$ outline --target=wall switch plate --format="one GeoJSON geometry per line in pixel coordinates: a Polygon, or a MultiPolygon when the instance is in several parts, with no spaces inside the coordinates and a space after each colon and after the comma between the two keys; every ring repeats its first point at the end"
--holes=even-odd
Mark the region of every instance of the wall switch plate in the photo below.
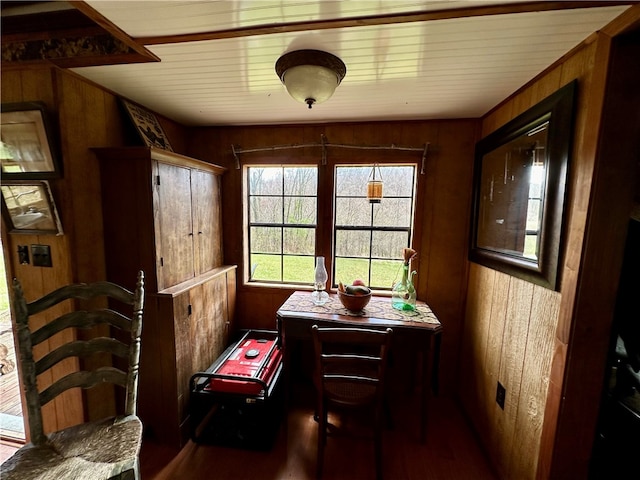
{"type": "Polygon", "coordinates": [[[505,387],[499,382],[497,382],[496,401],[502,410],[504,410],[504,408],[506,393],[505,387]]]}
{"type": "Polygon", "coordinates": [[[51,253],[49,245],[31,245],[31,254],[34,267],[35,266],[48,267],[52,267],[51,253]]]}

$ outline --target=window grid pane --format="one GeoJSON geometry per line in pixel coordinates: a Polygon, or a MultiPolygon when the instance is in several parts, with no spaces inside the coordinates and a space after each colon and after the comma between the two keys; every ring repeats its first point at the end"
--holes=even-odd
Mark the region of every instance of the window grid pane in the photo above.
{"type": "Polygon", "coordinates": [[[366,184],[373,165],[368,166],[336,166],[336,186],[334,208],[334,287],[340,282],[347,284],[358,278],[366,282],[369,287],[384,290],[390,290],[397,275],[398,268],[402,263],[402,248],[410,246],[414,212],[415,178],[416,166],[380,165],[384,186],[382,204],[369,204],[366,198],[366,184]]]}
{"type": "MultiPolygon", "coordinates": [[[[366,184],[373,166],[335,166],[334,216],[335,222],[333,227],[334,257],[332,263],[334,288],[339,280],[349,284],[358,277],[373,288],[390,290],[402,263],[402,248],[410,246],[413,228],[416,173],[416,165],[380,165],[384,186],[383,199],[381,204],[369,204],[366,198],[366,184]]],[[[316,230],[318,218],[318,206],[317,191],[318,167],[300,166],[265,166],[261,167],[247,167],[248,251],[250,261],[249,270],[249,281],[312,285],[316,251],[316,230]]]]}
{"type": "Polygon", "coordinates": [[[273,283],[312,284],[315,260],[315,244],[317,213],[317,167],[271,166],[267,167],[247,167],[248,192],[247,205],[248,210],[249,281],[273,283]]]}

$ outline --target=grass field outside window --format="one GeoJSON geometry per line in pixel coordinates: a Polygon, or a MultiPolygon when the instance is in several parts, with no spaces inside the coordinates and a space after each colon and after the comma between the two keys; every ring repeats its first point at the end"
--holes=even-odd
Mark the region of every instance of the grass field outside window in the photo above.
{"type": "MultiPolygon", "coordinates": [[[[372,165],[337,165],[334,171],[335,190],[332,202],[333,220],[331,225],[325,225],[323,230],[333,237],[317,241],[324,245],[332,243],[333,257],[325,260],[334,288],[340,282],[351,285],[358,278],[373,289],[390,290],[400,274],[403,248],[410,246],[412,240],[416,181],[416,165],[390,164],[376,166],[384,182],[382,203],[371,204],[366,197],[367,178],[372,170],[372,165]]],[[[245,167],[248,264],[249,282],[301,285],[314,285],[315,256],[324,254],[318,253],[316,243],[318,215],[318,167],[289,165],[258,165],[245,167]]]]}

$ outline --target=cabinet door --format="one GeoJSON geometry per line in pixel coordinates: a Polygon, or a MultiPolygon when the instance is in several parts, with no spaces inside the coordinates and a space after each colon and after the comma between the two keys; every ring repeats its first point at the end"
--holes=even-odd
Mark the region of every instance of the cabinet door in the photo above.
{"type": "MultiPolygon", "coordinates": [[[[176,334],[178,406],[180,414],[180,421],[184,422],[188,415],[189,379],[194,373],[206,370],[222,353],[227,346],[225,342],[228,328],[227,321],[227,290],[226,275],[221,275],[191,289],[177,298],[184,297],[188,298],[184,320],[176,314],[176,334]]],[[[178,306],[176,301],[176,311],[178,306]]]]}
{"type": "Polygon", "coordinates": [[[191,324],[191,333],[190,344],[192,368],[194,372],[207,369],[226,347],[224,341],[226,329],[227,313],[227,292],[226,277],[222,274],[190,290],[191,298],[191,304],[193,308],[193,316],[191,324]]]}
{"type": "Polygon", "coordinates": [[[222,265],[222,238],[220,200],[220,177],[212,173],[193,169],[191,175],[191,191],[193,215],[195,254],[195,268],[196,274],[204,273],[222,265]]]}
{"type": "Polygon", "coordinates": [[[182,282],[194,277],[194,254],[191,200],[190,169],[162,163],[158,163],[158,171],[159,183],[156,187],[158,192],[156,213],[159,229],[159,234],[156,239],[160,266],[158,275],[159,281],[158,289],[164,289],[182,282]]]}
{"type": "MultiPolygon", "coordinates": [[[[175,417],[173,408],[168,411],[166,420],[170,425],[176,435],[175,439],[180,441],[181,446],[184,435],[182,426],[188,413],[189,383],[190,376],[195,372],[192,366],[192,340],[194,320],[193,311],[194,307],[191,302],[191,292],[187,291],[173,298],[175,354],[175,371],[166,373],[169,376],[174,373],[171,385],[175,388],[170,392],[172,395],[170,401],[175,410],[175,417]]],[[[163,355],[164,351],[157,354],[163,355]]]]}

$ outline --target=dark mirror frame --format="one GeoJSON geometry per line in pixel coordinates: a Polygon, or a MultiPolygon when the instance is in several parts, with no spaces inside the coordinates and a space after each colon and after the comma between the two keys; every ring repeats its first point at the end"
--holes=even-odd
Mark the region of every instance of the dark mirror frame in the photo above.
{"type": "Polygon", "coordinates": [[[54,134],[55,130],[44,102],[36,101],[31,102],[11,103],[4,103],[0,104],[0,112],[2,112],[2,125],[16,123],[20,123],[12,121],[13,116],[24,114],[30,114],[33,118],[34,131],[38,133],[39,141],[38,150],[40,150],[42,157],[50,160],[50,165],[46,166],[42,169],[16,172],[2,171],[2,178],[6,180],[30,180],[53,179],[62,177],[62,165],[59,157],[58,146],[54,134]]]}
{"type": "Polygon", "coordinates": [[[62,235],[63,231],[57,209],[47,180],[2,180],[2,213],[4,217],[8,233],[13,234],[25,234],[38,235],[49,234],[62,235]],[[30,194],[24,194],[24,203],[16,205],[16,201],[9,202],[12,196],[6,197],[7,193],[11,194],[12,186],[31,190],[30,194]],[[27,215],[39,215],[34,218],[27,215]],[[22,218],[22,222],[17,221],[22,218]]]}
{"type": "Polygon", "coordinates": [[[577,87],[577,81],[573,81],[478,142],[475,151],[472,217],[469,259],[474,262],[545,287],[556,290],[558,286],[558,266],[560,261],[562,240],[562,230],[568,168],[573,134],[574,101],[577,87]],[[512,254],[490,246],[478,246],[478,236],[479,218],[485,202],[481,194],[483,163],[486,155],[546,122],[549,122],[547,137],[545,164],[547,168],[545,186],[542,207],[542,216],[537,259],[528,258],[523,255],[512,254]]]}

